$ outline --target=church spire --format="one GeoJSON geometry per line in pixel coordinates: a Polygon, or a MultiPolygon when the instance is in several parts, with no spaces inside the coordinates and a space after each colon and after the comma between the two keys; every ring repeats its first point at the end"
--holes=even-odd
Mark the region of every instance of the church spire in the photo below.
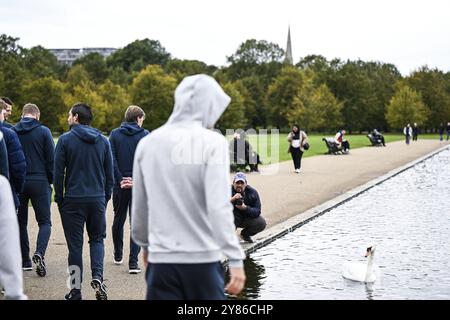
{"type": "Polygon", "coordinates": [[[290,27],[290,25],[289,24],[288,31],[288,35],[286,51],[285,59],[285,63],[292,65],[293,65],[292,47],[291,44],[290,27]]]}

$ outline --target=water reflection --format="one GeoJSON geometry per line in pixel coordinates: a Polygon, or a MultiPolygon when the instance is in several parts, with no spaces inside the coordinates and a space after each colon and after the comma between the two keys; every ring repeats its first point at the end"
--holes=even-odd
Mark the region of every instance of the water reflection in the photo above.
{"type": "Polygon", "coordinates": [[[252,254],[245,263],[247,278],[247,288],[236,298],[243,299],[438,299],[450,299],[450,250],[443,250],[450,242],[450,200],[448,191],[450,187],[450,151],[446,150],[416,166],[369,190],[356,198],[336,208],[252,254]],[[378,266],[376,283],[366,284],[344,279],[342,275],[342,265],[346,260],[364,262],[363,251],[370,244],[377,244],[377,253],[374,262],[378,266]]]}

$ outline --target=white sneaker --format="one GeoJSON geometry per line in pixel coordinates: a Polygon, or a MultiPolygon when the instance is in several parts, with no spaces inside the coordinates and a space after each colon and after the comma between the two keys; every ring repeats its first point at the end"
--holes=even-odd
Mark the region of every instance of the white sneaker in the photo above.
{"type": "Polygon", "coordinates": [[[296,173],[300,173],[300,169],[296,169],[295,171],[296,173]]]}

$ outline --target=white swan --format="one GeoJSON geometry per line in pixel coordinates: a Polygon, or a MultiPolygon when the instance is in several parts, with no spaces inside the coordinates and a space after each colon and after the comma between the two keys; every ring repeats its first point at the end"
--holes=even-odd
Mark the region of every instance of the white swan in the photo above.
{"type": "Polygon", "coordinates": [[[344,278],[356,281],[368,283],[375,282],[376,278],[376,275],[374,271],[373,262],[375,250],[375,245],[367,248],[365,256],[368,258],[367,264],[359,262],[346,261],[343,266],[343,270],[342,275],[344,278]]]}

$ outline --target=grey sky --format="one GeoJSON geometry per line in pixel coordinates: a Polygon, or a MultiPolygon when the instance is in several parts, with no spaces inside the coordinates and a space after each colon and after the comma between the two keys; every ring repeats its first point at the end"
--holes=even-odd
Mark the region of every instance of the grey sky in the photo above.
{"type": "Polygon", "coordinates": [[[0,32],[20,38],[20,44],[25,47],[40,45],[48,48],[122,47],[136,39],[150,38],[158,40],[175,58],[200,60],[209,64],[226,65],[226,56],[233,54],[241,43],[247,39],[268,40],[285,48],[288,23],[291,27],[294,62],[298,62],[299,58],[309,54],[320,54],[328,58],[376,60],[395,64],[404,75],[425,64],[432,68],[436,67],[446,72],[450,70],[450,1],[446,0],[273,0],[164,0],[158,1],[138,0],[0,0],[0,32]]]}

